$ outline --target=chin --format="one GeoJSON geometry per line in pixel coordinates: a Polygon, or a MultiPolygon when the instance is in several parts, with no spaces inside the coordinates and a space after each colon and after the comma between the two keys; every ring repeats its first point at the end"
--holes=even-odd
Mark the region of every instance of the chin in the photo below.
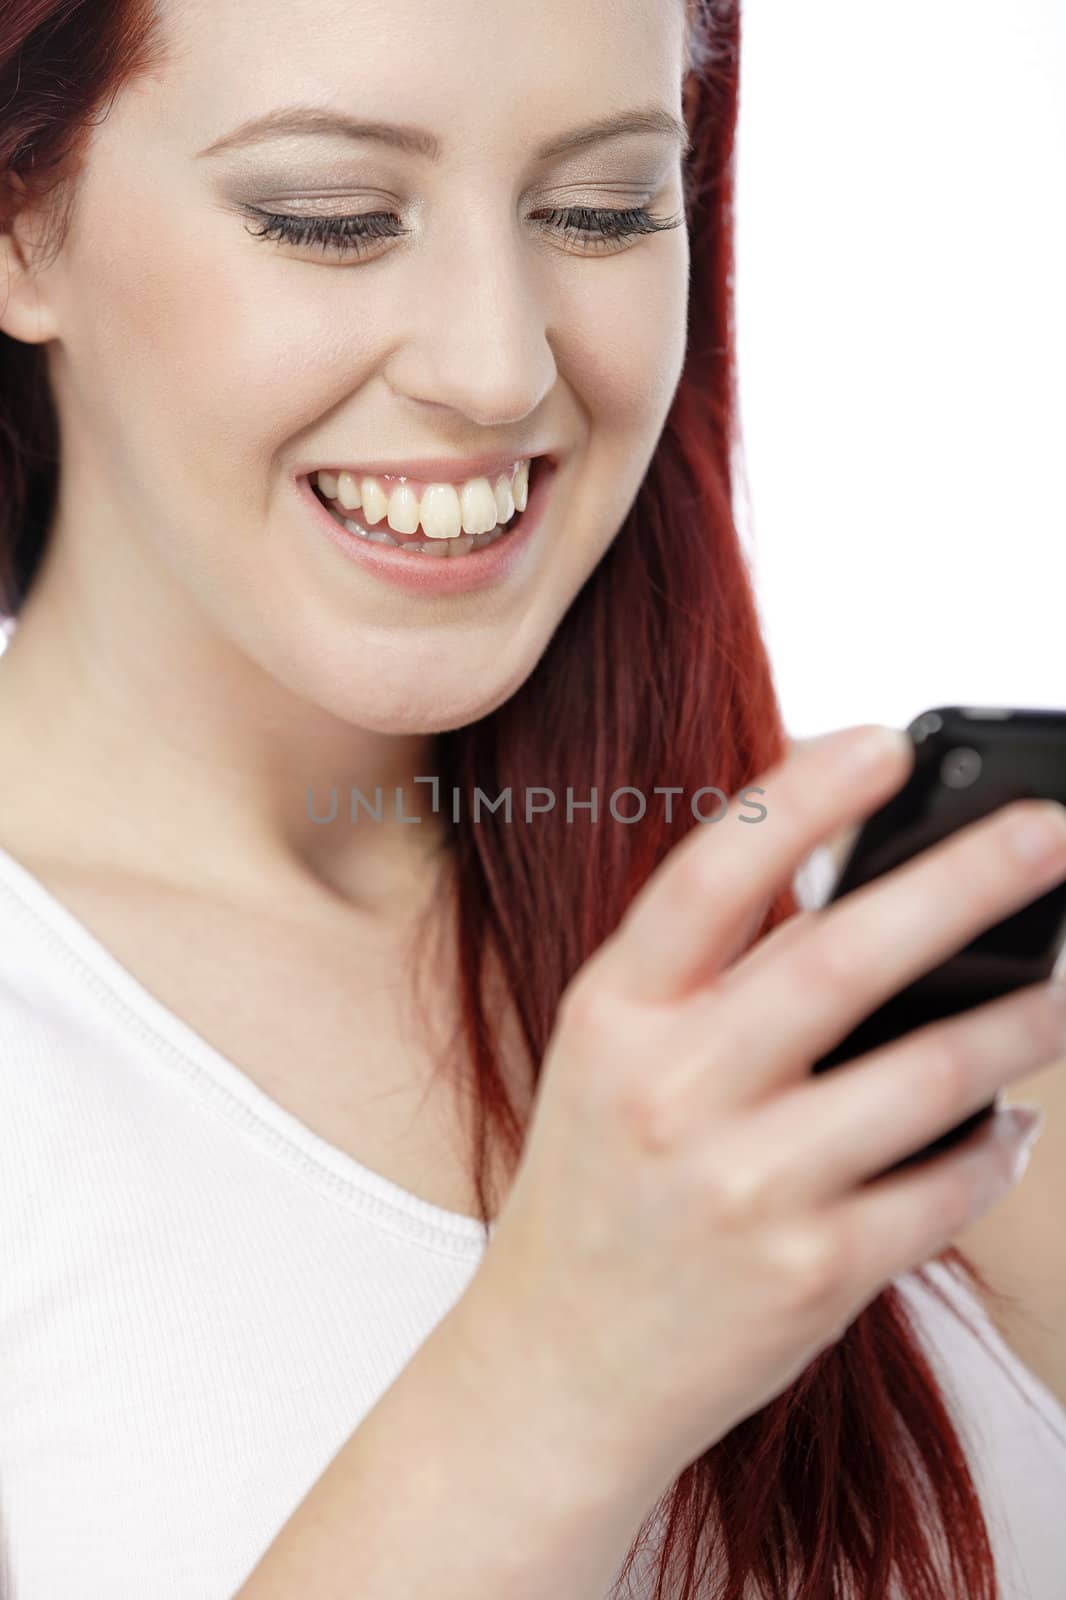
{"type": "Polygon", "coordinates": [[[471,693],[471,684],[467,682],[450,694],[442,692],[439,685],[427,693],[425,685],[407,687],[401,680],[390,685],[388,696],[383,696],[378,685],[372,705],[360,697],[339,705],[337,695],[311,694],[322,709],[367,732],[393,736],[428,736],[466,726],[488,715],[509,698],[517,686],[501,685],[488,695],[483,688],[476,694],[471,693]]]}

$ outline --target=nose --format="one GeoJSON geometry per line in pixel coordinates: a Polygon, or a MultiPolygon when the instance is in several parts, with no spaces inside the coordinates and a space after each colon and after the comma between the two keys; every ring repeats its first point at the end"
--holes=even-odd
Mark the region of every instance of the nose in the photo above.
{"type": "Polygon", "coordinates": [[[557,380],[556,362],[549,340],[542,278],[530,258],[528,243],[500,222],[498,215],[476,226],[467,207],[457,223],[441,227],[438,236],[411,252],[412,276],[407,288],[413,308],[404,324],[408,330],[385,369],[388,383],[399,396],[428,407],[447,408],[489,430],[519,423],[533,413],[557,380]]]}

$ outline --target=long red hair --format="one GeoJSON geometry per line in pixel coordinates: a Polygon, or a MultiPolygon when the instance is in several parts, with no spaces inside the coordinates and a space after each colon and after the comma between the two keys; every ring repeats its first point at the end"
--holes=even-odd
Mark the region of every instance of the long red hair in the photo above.
{"type": "MultiPolygon", "coordinates": [[[[685,167],[691,258],[688,353],[670,416],[627,520],[571,606],[528,681],[489,717],[437,737],[437,774],[464,796],[543,786],[579,800],[632,787],[648,797],[663,784],[735,794],[786,752],[785,732],[733,510],[733,478],[740,465],[733,309],[733,207],[740,34],[739,0],[687,0],[688,30],[684,108],[694,147],[685,167]]],[[[655,1598],[745,1600],[753,1593],[771,1600],[888,1600],[891,1585],[909,1600],[998,1600],[993,1555],[965,1453],[899,1292],[889,1286],[786,1391],[683,1470],[635,1538],[625,1567],[655,1551],[655,1598]],[[726,1575],[709,1588],[711,1556],[726,1575]]],[[[487,960],[498,960],[536,1079],[565,985],[617,923],[643,882],[695,822],[688,808],[649,806],[640,823],[597,822],[581,808],[568,821],[556,810],[526,827],[462,815],[450,825],[452,920],[460,967],[461,1024],[452,1070],[469,1075],[472,1167],[483,1223],[489,1223],[488,1140],[518,1156],[524,1131],[507,1093],[487,1003],[487,960]]],[[[164,63],[151,0],[5,0],[0,22],[0,227],[7,231],[23,199],[61,185],[54,248],[60,247],[94,115],[126,82],[164,63]]],[[[0,335],[0,613],[14,620],[34,580],[55,506],[59,436],[42,350],[0,335]]],[[[993,1290],[969,1258],[953,1247],[939,1258],[990,1295],[993,1290]]],[[[755,937],[761,937],[798,909],[791,890],[782,890],[755,937]]]]}

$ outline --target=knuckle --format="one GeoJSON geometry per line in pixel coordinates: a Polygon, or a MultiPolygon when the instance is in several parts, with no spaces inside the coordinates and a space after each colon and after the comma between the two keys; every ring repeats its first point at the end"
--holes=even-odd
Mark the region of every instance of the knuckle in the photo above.
{"type": "Polygon", "coordinates": [[[919,1052],[917,1077],[923,1108],[939,1118],[947,1120],[966,1105],[972,1054],[968,1030],[954,1028],[940,1033],[923,1044],[919,1052]]]}
{"type": "Polygon", "coordinates": [[[801,1225],[778,1230],[774,1237],[772,1249],[772,1264],[779,1277],[786,1302],[793,1311],[822,1312],[836,1302],[849,1278],[850,1266],[850,1250],[841,1231],[824,1222],[808,1221],[801,1225]]]}
{"type": "Polygon", "coordinates": [[[751,1159],[734,1159],[724,1162],[718,1162],[705,1173],[703,1182],[704,1202],[718,1225],[730,1230],[739,1230],[770,1219],[780,1208],[783,1196],[783,1180],[767,1165],[751,1159]]]}
{"type": "Polygon", "coordinates": [[[869,971],[870,955],[863,941],[848,933],[844,927],[823,920],[816,934],[797,949],[795,954],[801,983],[834,993],[857,986],[869,971]]]}

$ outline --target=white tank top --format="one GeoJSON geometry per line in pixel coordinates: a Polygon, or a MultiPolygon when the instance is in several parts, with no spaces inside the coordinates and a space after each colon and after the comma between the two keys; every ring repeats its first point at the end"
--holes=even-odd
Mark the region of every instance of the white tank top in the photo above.
{"type": "MultiPolygon", "coordinates": [[[[467,1286],[486,1244],[480,1222],[418,1199],[331,1145],[278,1105],[159,1001],[22,865],[0,850],[0,1598],[16,1600],[229,1600],[340,1447],[467,1286]]],[[[1066,1413],[1006,1347],[975,1301],[968,1302],[996,1347],[992,1358],[914,1282],[906,1281],[930,1333],[931,1355],[973,1443],[975,1471],[990,1514],[1006,1600],[1062,1600],[1066,1593],[1066,1413]]]]}

